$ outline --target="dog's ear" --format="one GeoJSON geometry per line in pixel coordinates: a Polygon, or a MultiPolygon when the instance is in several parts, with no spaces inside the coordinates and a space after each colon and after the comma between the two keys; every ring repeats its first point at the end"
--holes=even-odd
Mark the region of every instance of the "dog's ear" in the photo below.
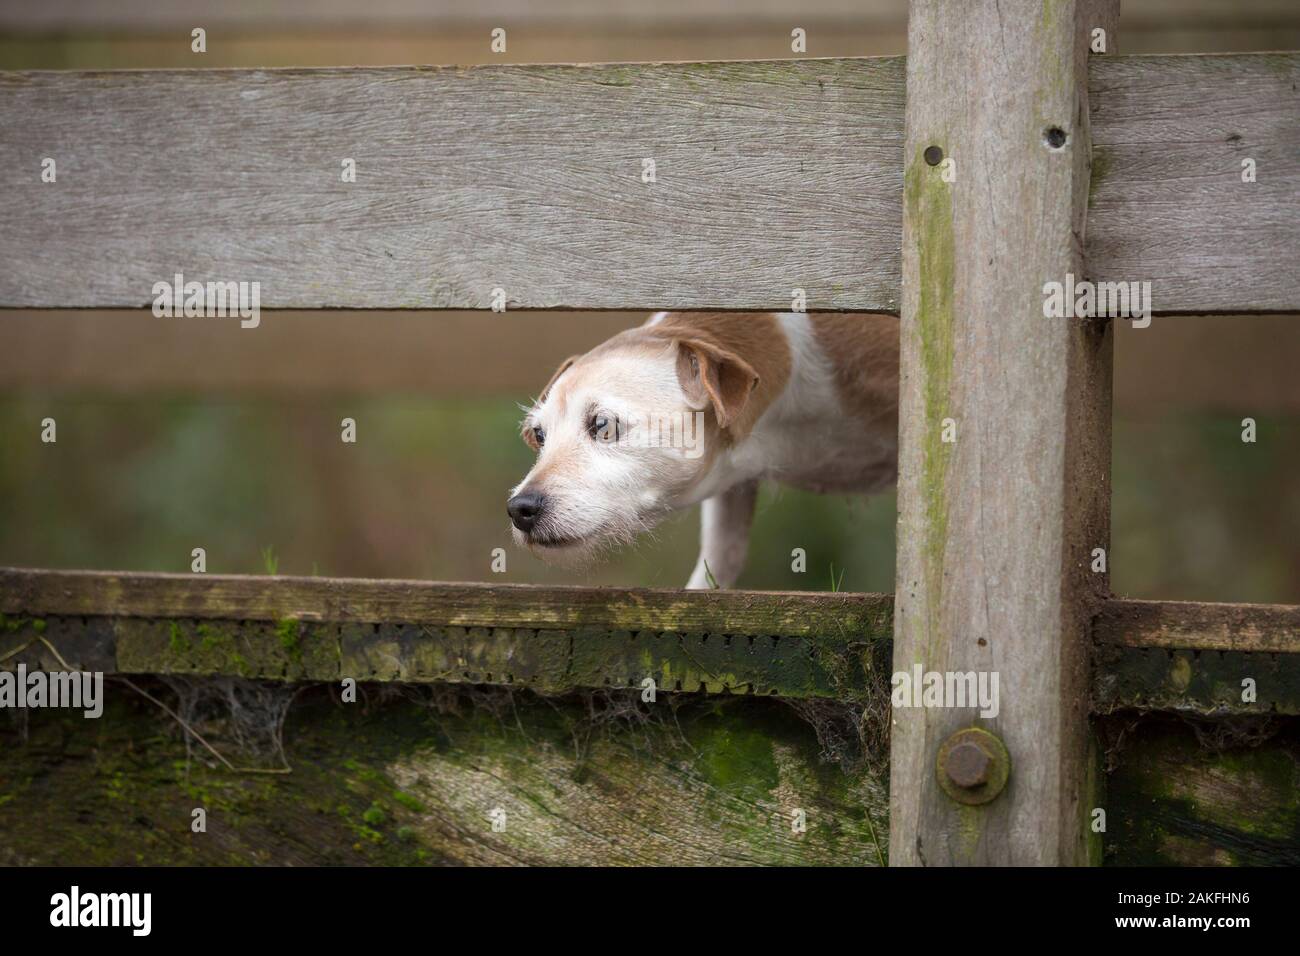
{"type": "Polygon", "coordinates": [[[757,374],[749,364],[733,353],[708,341],[697,339],[678,339],[677,375],[689,400],[696,408],[711,404],[720,428],[726,428],[735,422],[743,410],[758,380],[757,374]]]}
{"type": "MultiPolygon", "coordinates": [[[[560,364],[536,400],[536,404],[540,405],[546,398],[549,392],[555,383],[561,376],[566,371],[580,358],[582,354],[578,354],[569,357],[560,364]]],[[[525,426],[521,433],[524,441],[535,451],[541,450],[531,427],[525,426]]]]}

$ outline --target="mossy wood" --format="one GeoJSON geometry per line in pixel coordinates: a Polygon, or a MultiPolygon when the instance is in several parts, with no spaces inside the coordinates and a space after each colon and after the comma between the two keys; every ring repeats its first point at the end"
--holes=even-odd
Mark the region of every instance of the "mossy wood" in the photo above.
{"type": "MultiPolygon", "coordinates": [[[[447,702],[438,710],[414,692],[382,701],[371,686],[357,704],[339,705],[318,688],[298,698],[282,733],[290,774],[231,773],[197,746],[188,760],[179,727],[151,703],[113,680],[104,717],[89,721],[66,711],[33,711],[24,729],[0,717],[0,865],[245,864],[878,865],[884,862],[887,837],[886,784],[870,770],[848,774],[824,760],[813,730],[783,703],[753,698],[725,697],[642,705],[642,718],[617,717],[594,698],[540,700],[525,691],[447,702]],[[192,832],[195,807],[206,811],[206,832],[192,832]]],[[[219,722],[201,725],[213,746],[234,754],[219,722]]]]}
{"type": "MultiPolygon", "coordinates": [[[[152,704],[110,678],[108,711],[95,722],[67,712],[27,712],[26,728],[0,723],[0,863],[201,863],[880,863],[887,847],[886,779],[877,760],[844,774],[804,720],[770,694],[793,699],[857,698],[889,667],[890,597],[838,594],[769,595],[522,588],[285,578],[106,574],[0,570],[0,667],[71,665],[132,676],[165,700],[169,691],[149,681],[227,675],[268,680],[299,696],[282,734],[290,775],[236,774],[216,766],[196,745],[189,763],[175,723],[152,704]],[[349,672],[363,682],[358,705],[328,704],[321,688],[299,690],[280,682],[333,681],[349,672]],[[497,613],[521,621],[581,622],[567,628],[470,626],[497,613]],[[645,676],[655,677],[660,703],[629,712],[645,676]],[[195,805],[209,810],[208,834],[188,830],[195,805]],[[506,810],[506,831],[492,831],[492,810],[506,810]],[[804,809],[808,832],[794,833],[792,812],[804,809]],[[646,630],[680,620],[700,630],[646,630]],[[761,625],[765,606],[784,633],[761,625]],[[711,696],[664,694],[678,688],[711,696]]],[[[1262,863],[1295,860],[1295,723],[1277,715],[1296,712],[1297,607],[1111,601],[1094,621],[1094,707],[1108,748],[1106,862],[1262,863]],[[1186,738],[1193,724],[1162,724],[1154,708],[1198,715],[1197,733],[1236,744],[1226,756],[1186,738]],[[1267,738],[1233,735],[1240,720],[1260,720],[1273,729],[1267,738]],[[1256,677],[1259,700],[1248,706],[1236,692],[1243,674],[1256,677]]],[[[219,723],[201,731],[233,757],[219,723]]]]}
{"type": "Polygon", "coordinates": [[[874,681],[886,681],[893,598],[866,594],[703,592],[513,586],[301,578],[126,574],[0,570],[0,611],[9,616],[7,632],[0,632],[0,656],[21,647],[30,663],[56,669],[58,662],[47,645],[34,641],[36,627],[65,660],[80,667],[113,673],[222,674],[295,681],[365,680],[519,685],[554,695],[574,688],[641,687],[648,678],[664,691],[758,694],[800,698],[852,698],[874,681]]]}
{"type": "MultiPolygon", "coordinates": [[[[1089,105],[1089,37],[1102,28],[1114,48],[1119,0],[1003,0],[999,5],[913,0],[909,11],[903,237],[895,671],[998,672],[1004,708],[980,725],[1003,741],[1014,769],[1004,794],[982,807],[961,806],[944,792],[934,768],[943,741],[979,720],[974,706],[896,709],[891,744],[891,863],[895,865],[1079,865],[1094,855],[1084,814],[1094,804],[1088,767],[1088,644],[1092,612],[1108,593],[1107,575],[1090,573],[1087,560],[1093,548],[1108,548],[1112,337],[1108,322],[1043,317],[1043,284],[1106,270],[1096,259],[1085,268],[1081,237],[1092,235],[1087,203],[1092,136],[1089,105]]],[[[1147,274],[1168,274],[1149,261],[1147,274]]]]}
{"type": "Polygon", "coordinates": [[[1093,710],[1101,714],[1123,709],[1170,711],[1211,716],[1235,714],[1300,714],[1300,607],[1272,605],[1197,604],[1190,602],[1112,601],[1105,603],[1093,627],[1093,710]]]}
{"type": "Polygon", "coordinates": [[[1139,601],[1112,599],[1103,604],[1093,626],[1094,640],[1100,644],[1120,646],[1214,651],[1232,651],[1266,653],[1300,653],[1300,606],[1284,605],[1207,603],[1180,601],[1139,601]]]}
{"type": "Polygon", "coordinates": [[[1106,749],[1104,862],[1109,865],[1142,866],[1267,865],[1300,866],[1300,721],[1259,718],[1208,721],[1170,716],[1121,713],[1094,722],[1106,749]]]}
{"type": "Polygon", "coordinates": [[[0,568],[0,610],[6,613],[282,620],[388,623],[416,621],[463,627],[582,628],[650,630],[811,637],[834,633],[873,637],[892,635],[892,596],[854,593],[711,591],[601,587],[574,587],[309,577],[147,573],[0,568]]]}
{"type": "MultiPolygon", "coordinates": [[[[284,737],[290,775],[240,775],[215,766],[198,747],[188,762],[176,725],[150,703],[112,681],[104,718],[89,722],[67,711],[29,711],[26,728],[0,719],[0,864],[428,864],[455,863],[877,864],[888,836],[884,784],[879,774],[849,775],[821,760],[811,731],[775,702],[745,698],[708,698],[644,726],[619,720],[593,724],[590,700],[538,702],[525,692],[491,706],[467,701],[458,713],[432,711],[418,695],[377,703],[383,689],[371,684],[353,709],[326,702],[319,691],[310,691],[290,711],[284,737]],[[191,833],[192,810],[200,805],[209,813],[207,834],[191,833]],[[792,832],[792,811],[807,810],[808,833],[792,832]],[[497,806],[507,811],[505,832],[492,832],[491,813],[497,806]]],[[[1294,721],[1256,727],[1119,713],[1097,721],[1107,745],[1105,862],[1112,865],[1296,865],[1300,860],[1300,742],[1294,721]]],[[[228,748],[219,731],[203,726],[213,743],[228,748]]]]}
{"type": "MultiPolygon", "coordinates": [[[[887,676],[893,600],[890,595],[542,587],[285,577],[151,574],[0,569],[0,656],[53,670],[61,666],[53,651],[73,666],[113,673],[223,675],[290,681],[336,681],[342,677],[385,682],[511,684],[553,694],[577,688],[640,687],[647,677],[661,690],[853,699],[887,676]]],[[[1296,712],[1300,693],[1293,675],[1300,664],[1300,607],[1111,600],[1094,621],[1094,708],[1102,713],[1121,707],[1230,713],[1296,712]],[[1256,703],[1241,701],[1240,681],[1256,677],[1259,695],[1256,703]]]]}

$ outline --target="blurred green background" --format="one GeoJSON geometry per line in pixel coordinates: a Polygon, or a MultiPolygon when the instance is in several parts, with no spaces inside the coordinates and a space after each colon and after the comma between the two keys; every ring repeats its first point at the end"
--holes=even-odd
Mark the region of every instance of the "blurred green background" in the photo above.
{"type": "MultiPolygon", "coordinates": [[[[654,536],[586,574],[554,570],[512,546],[504,508],[506,490],[528,470],[532,454],[518,438],[518,408],[546,379],[550,366],[539,366],[531,389],[463,400],[412,395],[249,397],[164,395],[82,396],[29,390],[0,397],[0,564],[29,566],[186,571],[192,547],[206,548],[209,572],[267,572],[267,548],[279,573],[527,582],[577,582],[680,586],[691,571],[698,534],[694,510],[664,524],[654,536]],[[40,442],[40,421],[49,416],[57,420],[57,444],[40,442]],[[339,441],[343,417],[357,420],[357,444],[339,441]],[[490,573],[492,550],[507,549],[507,573],[490,573]]],[[[1114,439],[1112,578],[1116,593],[1145,597],[1272,602],[1300,601],[1300,415],[1259,414],[1258,442],[1242,443],[1239,413],[1176,410],[1138,419],[1117,416],[1114,439]]],[[[740,584],[754,588],[831,589],[831,567],[844,590],[893,591],[895,502],[892,494],[865,499],[768,489],[761,498],[750,562],[740,584]],[[807,550],[807,573],[791,571],[793,548],[807,550]]],[[[494,347],[483,342],[485,362],[494,347]]]]}
{"type": "MultiPolygon", "coordinates": [[[[194,546],[207,549],[208,571],[540,582],[580,582],[675,586],[685,583],[696,555],[696,514],[683,514],[632,549],[585,574],[552,570],[511,546],[503,500],[531,460],[517,433],[519,410],[564,356],[595,344],[641,316],[267,313],[259,330],[126,313],[0,312],[0,565],[187,571],[194,546]],[[338,440],[342,417],[358,420],[357,444],[338,440]],[[58,443],[40,442],[40,421],[56,418],[58,443]],[[507,549],[507,573],[491,574],[491,552],[507,549]]],[[[1117,330],[1111,577],[1115,593],[1138,597],[1300,603],[1300,386],[1296,381],[1300,322],[1284,317],[1157,318],[1150,330],[1117,330]],[[1258,420],[1258,442],[1240,441],[1242,417],[1258,420]]],[[[376,0],[361,10],[325,5],[276,16],[276,5],[9,3],[0,12],[0,69],[273,66],[788,57],[791,15],[739,2],[669,3],[653,10],[630,2],[515,6],[507,55],[491,55],[486,37],[496,19],[473,5],[376,0]],[[190,24],[208,28],[208,51],[200,60],[189,50],[190,24]]],[[[744,587],[828,590],[834,576],[844,590],[893,591],[895,506],[893,495],[853,500],[768,489],[761,499],[744,587]],[[807,572],[791,572],[791,549],[807,551],[807,572]]],[[[1119,45],[1121,52],[1244,51],[1300,47],[1300,6],[1267,0],[1227,3],[1126,0],[1119,45]]],[[[796,14],[814,56],[897,54],[906,50],[905,0],[864,0],[857,4],[814,4],[796,14]]]]}
{"type": "MultiPolygon", "coordinates": [[[[0,564],[186,571],[192,547],[206,548],[209,572],[266,572],[263,550],[270,547],[278,573],[409,578],[614,583],[681,587],[694,564],[697,535],[695,510],[669,521],[616,559],[585,574],[551,569],[512,544],[504,506],[507,489],[529,469],[533,453],[518,439],[518,397],[470,401],[375,398],[302,402],[128,399],[111,401],[25,396],[0,400],[0,443],[7,455],[0,477],[0,564]],[[57,420],[57,444],[38,441],[39,423],[46,415],[57,420]],[[339,421],[346,416],[358,421],[356,445],[340,442],[339,421]],[[491,573],[492,550],[507,549],[507,573],[491,573]]],[[[892,590],[894,496],[865,499],[823,497],[770,488],[762,499],[746,585],[763,588],[829,589],[832,562],[844,589],[892,590]],[[791,572],[791,549],[807,549],[807,573],[791,572]]]]}

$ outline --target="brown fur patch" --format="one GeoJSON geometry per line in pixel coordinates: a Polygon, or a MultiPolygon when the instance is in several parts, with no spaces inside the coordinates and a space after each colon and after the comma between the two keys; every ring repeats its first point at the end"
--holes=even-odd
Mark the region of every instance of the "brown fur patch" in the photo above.
{"type": "Polygon", "coordinates": [[[890,315],[874,314],[809,314],[815,339],[833,366],[837,391],[846,411],[864,421],[897,434],[899,387],[899,318],[890,315]]]}

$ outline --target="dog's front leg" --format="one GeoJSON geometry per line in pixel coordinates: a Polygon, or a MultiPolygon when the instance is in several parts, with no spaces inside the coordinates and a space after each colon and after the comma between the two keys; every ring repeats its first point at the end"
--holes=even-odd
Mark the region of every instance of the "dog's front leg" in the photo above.
{"type": "Polygon", "coordinates": [[[705,500],[701,505],[701,544],[699,560],[686,586],[689,589],[707,589],[713,586],[709,580],[710,573],[718,587],[731,587],[739,576],[745,563],[750,531],[758,490],[758,481],[749,481],[735,486],[720,494],[705,500]]]}

